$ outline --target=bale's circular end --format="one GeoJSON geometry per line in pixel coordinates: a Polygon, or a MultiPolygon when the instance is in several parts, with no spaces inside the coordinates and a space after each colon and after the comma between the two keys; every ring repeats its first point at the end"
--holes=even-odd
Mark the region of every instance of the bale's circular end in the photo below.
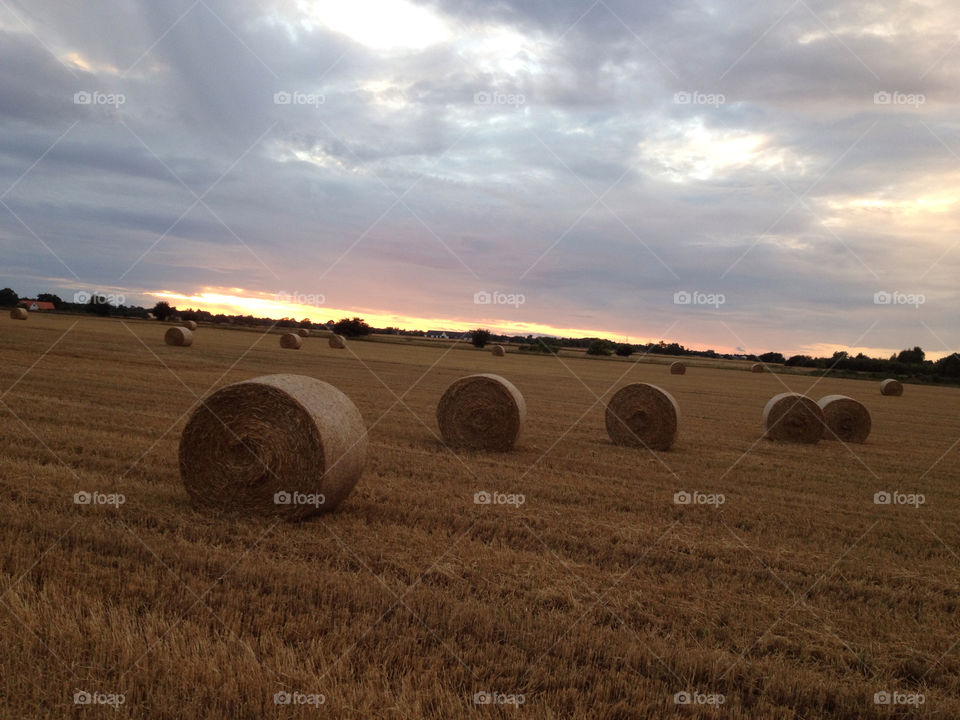
{"type": "Polygon", "coordinates": [[[870,433],[872,425],[870,413],[862,403],[843,395],[829,395],[820,399],[818,404],[824,415],[826,429],[823,435],[823,440],[830,440],[837,439],[844,442],[864,443],[870,433]]]}
{"type": "Polygon", "coordinates": [[[18,320],[27,320],[29,316],[26,309],[21,307],[17,307],[10,311],[10,318],[18,320]]]}
{"type": "Polygon", "coordinates": [[[524,400],[518,389],[502,376],[491,374],[478,374],[461,378],[450,385],[444,393],[437,406],[437,420],[444,442],[453,447],[503,451],[512,449],[521,435],[526,415],[526,408],[524,400]]]}
{"type": "Polygon", "coordinates": [[[670,364],[670,374],[677,375],[684,375],[686,372],[686,367],[684,363],[677,361],[670,364]]]}
{"type": "Polygon", "coordinates": [[[824,436],[825,424],[824,415],[819,405],[811,399],[799,393],[788,392],[779,394],[770,399],[764,409],[762,418],[765,439],[812,444],[817,442],[824,436]]]}
{"type": "Polygon", "coordinates": [[[293,333],[286,333],[280,336],[280,344],[282,348],[289,349],[300,349],[302,344],[301,336],[293,333]]]}
{"type": "Polygon", "coordinates": [[[361,415],[352,401],[337,388],[314,378],[295,375],[267,375],[224,387],[208,396],[192,415],[179,442],[179,467],[182,480],[194,506],[201,510],[280,516],[291,521],[335,509],[350,493],[364,470],[367,440],[361,415]]]}
{"type": "Polygon", "coordinates": [[[328,341],[330,347],[336,349],[346,349],[346,344],[345,339],[341,336],[336,334],[331,334],[328,341]]]}
{"type": "Polygon", "coordinates": [[[183,323],[183,326],[191,331],[197,330],[198,324],[192,320],[188,320],[183,323]]]}
{"type": "Polygon", "coordinates": [[[193,339],[193,335],[191,331],[184,327],[170,327],[165,334],[165,341],[167,345],[182,347],[186,347],[192,345],[193,339]]]}
{"type": "Polygon", "coordinates": [[[756,373],[761,373],[765,371],[766,367],[763,363],[756,363],[751,366],[751,372],[756,373]]]}
{"type": "Polygon", "coordinates": [[[301,337],[308,337],[310,334],[310,330],[306,328],[301,328],[297,330],[297,334],[301,337]]]}
{"type": "Polygon", "coordinates": [[[679,407],[672,395],[657,386],[644,383],[633,383],[618,390],[607,404],[605,416],[606,429],[611,440],[615,444],[659,450],[669,450],[677,438],[679,419],[679,407]]]}
{"type": "Polygon", "coordinates": [[[901,382],[895,379],[885,379],[880,383],[881,394],[887,396],[901,396],[903,393],[903,386],[901,382]]]}
{"type": "Polygon", "coordinates": [[[505,349],[500,345],[494,345],[491,350],[492,355],[496,357],[501,357],[505,356],[505,349]]]}

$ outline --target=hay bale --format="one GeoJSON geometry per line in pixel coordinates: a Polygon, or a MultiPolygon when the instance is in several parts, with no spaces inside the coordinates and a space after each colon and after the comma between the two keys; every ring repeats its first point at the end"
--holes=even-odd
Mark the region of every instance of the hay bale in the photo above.
{"type": "Polygon", "coordinates": [[[901,396],[903,393],[903,387],[902,383],[895,379],[885,379],[880,383],[881,394],[887,396],[901,396]]]}
{"type": "Polygon", "coordinates": [[[817,442],[823,437],[825,429],[824,415],[819,405],[811,399],[799,393],[786,392],[777,395],[770,399],[764,409],[762,418],[764,437],[771,440],[813,444],[817,442]]]}
{"type": "Polygon", "coordinates": [[[345,339],[341,336],[336,334],[330,334],[328,342],[330,347],[336,349],[346,349],[346,343],[345,339]]]}
{"type": "Polygon", "coordinates": [[[765,371],[766,367],[763,363],[754,363],[751,367],[751,373],[761,373],[765,371]]]}
{"type": "Polygon", "coordinates": [[[165,341],[167,345],[182,347],[187,347],[193,344],[193,334],[188,328],[178,326],[169,328],[165,334],[165,341]]]}
{"type": "Polygon", "coordinates": [[[607,404],[605,416],[606,429],[613,444],[647,448],[654,450],[668,450],[674,443],[677,435],[679,422],[679,407],[673,397],[666,391],[654,385],[645,383],[633,383],[622,388],[616,392],[607,404]]]}
{"type": "Polygon", "coordinates": [[[198,324],[192,320],[188,320],[183,323],[183,326],[191,331],[197,330],[198,324]]]}
{"type": "Polygon", "coordinates": [[[298,520],[317,513],[334,510],[350,493],[364,470],[368,435],[361,416],[353,402],[337,388],[314,378],[283,374],[263,376],[223,387],[207,397],[195,410],[184,430],[179,447],[180,476],[195,507],[209,511],[281,516],[289,520],[298,520]]]}
{"type": "Polygon", "coordinates": [[[292,333],[284,333],[280,338],[280,344],[282,348],[289,349],[301,349],[302,341],[299,335],[292,333]]]}
{"type": "Polygon", "coordinates": [[[10,318],[18,320],[27,320],[29,316],[28,312],[26,308],[20,307],[16,307],[10,311],[10,318]]]}
{"type": "Polygon", "coordinates": [[[863,404],[849,397],[841,395],[829,395],[820,399],[818,404],[824,415],[826,426],[826,430],[823,435],[823,440],[830,440],[837,439],[844,442],[864,443],[870,433],[872,424],[870,413],[863,404]]]}
{"type": "Polygon", "coordinates": [[[306,328],[301,328],[297,330],[297,334],[301,337],[308,337],[310,334],[310,330],[306,328]]]}
{"type": "Polygon", "coordinates": [[[491,350],[492,355],[496,357],[501,357],[505,356],[505,350],[502,345],[494,345],[491,350]]]}
{"type": "Polygon", "coordinates": [[[677,361],[670,364],[670,374],[677,375],[684,375],[686,371],[686,367],[684,363],[677,361]]]}
{"type": "Polygon", "coordinates": [[[526,408],[523,397],[514,385],[499,375],[489,374],[477,374],[461,378],[450,385],[444,393],[437,406],[437,420],[444,442],[453,447],[503,451],[511,449],[520,437],[525,420],[526,408]]]}

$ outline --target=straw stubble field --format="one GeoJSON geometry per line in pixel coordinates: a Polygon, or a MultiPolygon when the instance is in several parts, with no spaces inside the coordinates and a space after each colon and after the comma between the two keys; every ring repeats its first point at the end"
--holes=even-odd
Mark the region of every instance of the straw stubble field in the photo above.
{"type": "Polygon", "coordinates": [[[119,715],[141,718],[376,717],[654,718],[671,716],[752,718],[887,717],[896,707],[874,703],[875,692],[899,693],[901,702],[923,693],[922,715],[960,717],[960,594],[960,493],[954,443],[960,435],[960,391],[908,385],[902,397],[881,397],[876,383],[825,379],[809,393],[815,398],[839,392],[863,401],[874,417],[867,445],[789,445],[758,441],[763,404],[779,391],[808,391],[813,379],[691,366],[683,377],[658,364],[519,356],[494,357],[489,351],[357,342],[335,351],[324,338],[308,337],[297,354],[281,350],[276,336],[199,327],[191,348],[167,347],[158,324],[31,315],[29,322],[0,322],[0,478],[3,542],[0,551],[0,711],[3,717],[117,716],[111,705],[74,705],[76,692],[123,695],[119,715]],[[311,375],[337,386],[356,403],[369,430],[370,453],[364,478],[337,512],[297,524],[237,517],[215,518],[193,512],[177,473],[177,442],[197,397],[228,382],[279,372],[311,375]],[[514,382],[527,400],[527,429],[515,452],[448,452],[439,442],[434,411],[444,389],[459,376],[496,372],[514,382]],[[631,380],[653,382],[672,393],[681,407],[680,437],[671,451],[657,454],[609,443],[601,399],[631,380]],[[921,507],[874,504],[875,492],[923,493],[921,507]],[[74,504],[77,491],[124,497],[123,505],[74,504]],[[676,504],[675,493],[686,491],[709,501],[722,493],[723,504],[676,504]],[[474,503],[481,492],[512,503],[474,503]],[[677,692],[695,693],[693,703],[676,705],[677,692]]]}

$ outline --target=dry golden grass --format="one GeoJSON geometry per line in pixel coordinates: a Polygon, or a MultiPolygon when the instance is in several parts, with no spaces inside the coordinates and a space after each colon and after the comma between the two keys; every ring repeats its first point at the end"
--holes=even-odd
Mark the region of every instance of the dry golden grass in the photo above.
{"type": "Polygon", "coordinates": [[[274,337],[209,328],[190,352],[166,346],[158,324],[37,315],[28,323],[0,321],[0,479],[3,543],[0,558],[0,716],[13,717],[255,718],[266,717],[407,718],[655,718],[675,716],[749,718],[888,717],[891,707],[873,704],[876,692],[924,693],[923,715],[960,718],[960,625],[957,439],[960,434],[960,391],[910,385],[903,397],[882,397],[875,382],[811,378],[700,367],[683,378],[667,375],[662,365],[508,354],[504,359],[473,349],[353,341],[344,352],[313,341],[299,353],[283,352],[274,337]],[[366,475],[338,512],[295,525],[243,518],[213,519],[192,510],[177,472],[177,441],[196,397],[226,383],[281,371],[315,376],[343,390],[358,406],[371,433],[366,475]],[[454,379],[478,371],[500,373],[521,389],[530,412],[523,440],[512,453],[449,452],[438,443],[434,414],[439,396],[454,379]],[[784,445],[759,440],[763,403],[786,388],[815,397],[839,392],[864,402],[874,418],[867,444],[784,445]],[[659,455],[611,444],[604,430],[604,400],[627,382],[655,382],[675,396],[683,412],[675,449],[659,455]],[[125,694],[121,709],[73,705],[75,691],[125,694]],[[686,690],[725,695],[723,707],[674,705],[674,694],[686,690]],[[874,492],[924,493],[921,508],[874,504],[874,492]],[[278,691],[324,695],[324,707],[275,705],[278,691]],[[482,691],[525,695],[524,707],[473,704],[482,691]],[[78,491],[124,495],[120,507],[73,504],[78,491]],[[674,493],[696,491],[726,498],[721,506],[674,504],[674,493]],[[514,504],[474,504],[480,492],[513,495],[514,504]]]}

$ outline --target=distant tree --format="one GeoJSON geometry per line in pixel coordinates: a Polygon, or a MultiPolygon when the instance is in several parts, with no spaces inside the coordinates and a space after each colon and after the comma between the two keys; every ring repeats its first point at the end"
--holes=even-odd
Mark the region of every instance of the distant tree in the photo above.
{"type": "Polygon", "coordinates": [[[758,356],[758,361],[766,363],[775,363],[782,364],[786,362],[784,356],[780,353],[771,351],[758,356]]]}
{"type": "Polygon", "coordinates": [[[903,350],[898,354],[896,359],[902,363],[911,364],[919,364],[924,362],[925,358],[925,353],[919,346],[915,346],[912,350],[903,350]]]}
{"type": "Polygon", "coordinates": [[[490,341],[492,334],[489,330],[483,329],[476,329],[471,332],[471,341],[473,345],[478,348],[483,348],[490,341]]]}
{"type": "Polygon", "coordinates": [[[937,361],[936,365],[936,369],[939,374],[948,377],[956,378],[960,377],[960,354],[954,353],[937,361]]]}
{"type": "Polygon", "coordinates": [[[351,319],[344,318],[338,321],[334,325],[334,332],[345,337],[357,337],[370,334],[371,330],[370,326],[361,318],[355,317],[351,319]]]}
{"type": "Polygon", "coordinates": [[[815,367],[815,360],[810,356],[806,355],[794,355],[785,361],[784,365],[791,367],[815,367]]]}
{"type": "Polygon", "coordinates": [[[589,345],[587,349],[587,354],[599,356],[608,356],[612,354],[612,343],[609,341],[601,339],[594,339],[589,345]]]}
{"type": "Polygon", "coordinates": [[[299,326],[303,328],[309,328],[312,326],[312,322],[307,318],[305,318],[300,321],[299,326]]]}
{"type": "Polygon", "coordinates": [[[101,294],[92,294],[84,309],[87,312],[105,317],[110,315],[111,311],[111,306],[108,302],[106,296],[101,294]]]}
{"type": "Polygon", "coordinates": [[[631,345],[626,343],[622,343],[617,345],[615,351],[618,356],[624,357],[628,357],[633,354],[635,348],[631,345]]]}
{"type": "Polygon", "coordinates": [[[155,318],[161,321],[166,321],[172,315],[175,313],[176,309],[172,307],[165,301],[160,301],[155,305],[151,311],[155,318]]]}
{"type": "Polygon", "coordinates": [[[57,295],[49,293],[39,293],[36,300],[40,301],[51,302],[57,310],[64,308],[65,302],[57,295]]]}
{"type": "Polygon", "coordinates": [[[0,306],[5,307],[15,307],[19,301],[19,297],[17,293],[10,288],[0,289],[0,306]]]}

